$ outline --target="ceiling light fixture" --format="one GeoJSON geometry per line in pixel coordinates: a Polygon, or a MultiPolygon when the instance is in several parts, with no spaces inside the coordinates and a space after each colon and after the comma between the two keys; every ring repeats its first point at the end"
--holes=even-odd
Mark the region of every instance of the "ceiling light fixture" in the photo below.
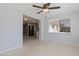
{"type": "Polygon", "coordinates": [[[43,12],[48,13],[49,10],[47,9],[43,9],[43,12]]]}
{"type": "Polygon", "coordinates": [[[24,18],[25,21],[29,20],[27,19],[29,18],[24,18]]]}

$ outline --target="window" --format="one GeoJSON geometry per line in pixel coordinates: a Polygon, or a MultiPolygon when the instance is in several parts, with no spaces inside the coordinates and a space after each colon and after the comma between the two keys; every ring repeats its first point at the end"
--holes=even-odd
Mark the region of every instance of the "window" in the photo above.
{"type": "Polygon", "coordinates": [[[64,20],[59,20],[49,21],[48,24],[48,32],[70,32],[70,19],[62,19],[64,20]]]}

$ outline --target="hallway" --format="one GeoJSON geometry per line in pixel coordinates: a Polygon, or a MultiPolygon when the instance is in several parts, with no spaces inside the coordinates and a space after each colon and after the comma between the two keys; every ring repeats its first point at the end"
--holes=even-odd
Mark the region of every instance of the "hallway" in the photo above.
{"type": "Polygon", "coordinates": [[[76,55],[77,56],[78,55],[79,57],[79,46],[68,45],[66,44],[55,42],[48,40],[43,40],[29,39],[31,40],[28,39],[26,40],[25,41],[24,46],[13,50],[5,53],[1,54],[0,55],[4,56],[8,55],[6,56],[71,56],[76,55]]]}

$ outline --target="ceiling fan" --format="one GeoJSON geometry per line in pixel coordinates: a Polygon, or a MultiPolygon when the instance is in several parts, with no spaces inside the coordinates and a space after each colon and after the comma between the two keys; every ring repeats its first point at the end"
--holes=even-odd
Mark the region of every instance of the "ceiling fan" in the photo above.
{"type": "Polygon", "coordinates": [[[51,3],[46,3],[48,4],[44,4],[43,7],[35,5],[32,6],[35,7],[42,9],[42,10],[37,13],[38,14],[42,12],[43,12],[47,13],[49,10],[50,8],[50,10],[53,9],[59,9],[61,7],[59,6],[53,7],[49,7],[51,3]]]}

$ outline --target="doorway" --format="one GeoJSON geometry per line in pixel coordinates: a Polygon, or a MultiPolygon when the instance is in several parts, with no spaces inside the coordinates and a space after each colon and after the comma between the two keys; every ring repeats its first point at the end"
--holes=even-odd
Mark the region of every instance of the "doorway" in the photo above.
{"type": "Polygon", "coordinates": [[[39,40],[40,34],[40,28],[39,30],[40,26],[40,21],[34,18],[24,15],[23,16],[23,43],[26,43],[26,41],[35,40],[39,40]]]}

